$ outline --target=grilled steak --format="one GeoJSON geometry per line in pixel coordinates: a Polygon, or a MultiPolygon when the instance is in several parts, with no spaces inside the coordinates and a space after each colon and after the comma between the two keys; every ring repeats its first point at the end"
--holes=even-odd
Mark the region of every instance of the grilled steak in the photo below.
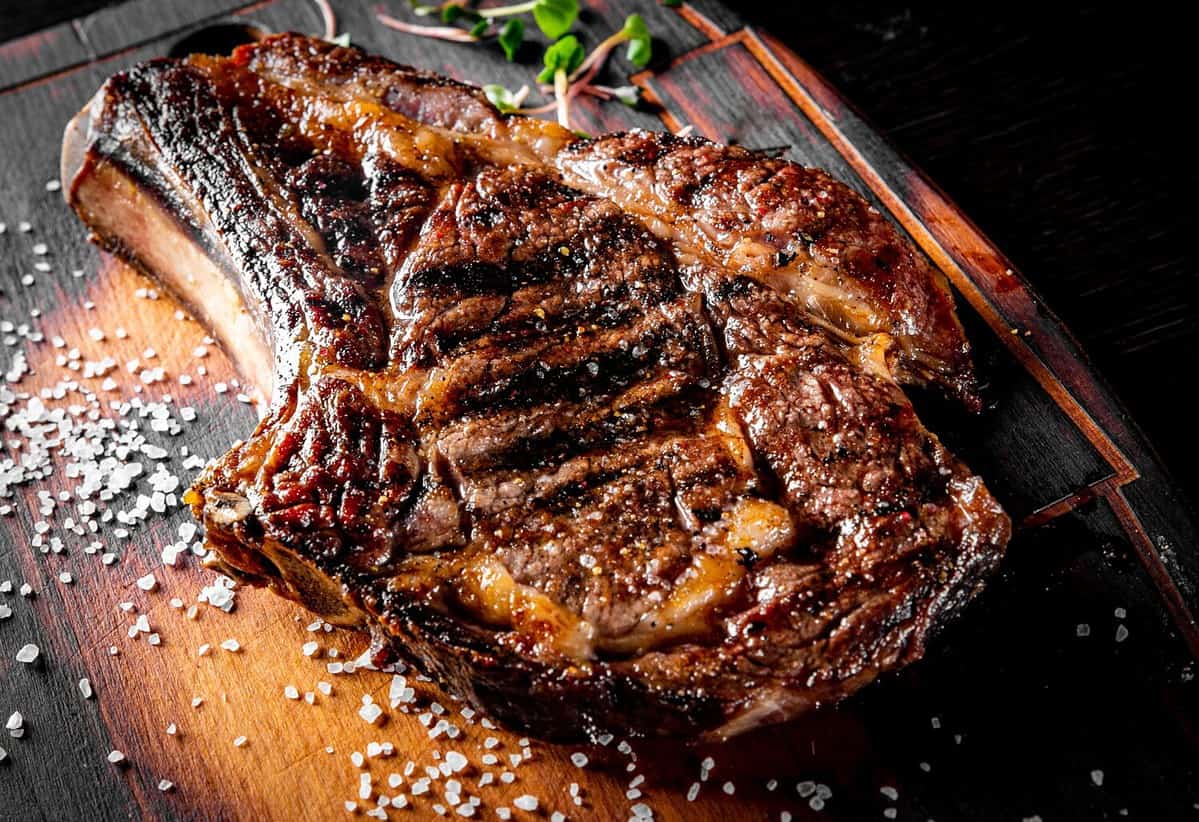
{"type": "Polygon", "coordinates": [[[273,402],[252,436],[209,467],[187,496],[223,569],[300,602],[337,625],[372,629],[376,638],[500,719],[550,738],[609,732],[728,736],[842,698],[878,675],[920,657],[930,634],[973,595],[997,564],[1009,536],[1009,521],[982,483],[921,425],[900,383],[934,383],[969,404],[976,401],[967,347],[944,282],[870,205],[822,172],[700,139],[637,131],[583,140],[552,123],[496,113],[477,89],[300,35],[281,35],[221,57],[149,61],[111,78],[67,129],[63,153],[69,200],[102,245],[160,280],[191,305],[273,402]]]}

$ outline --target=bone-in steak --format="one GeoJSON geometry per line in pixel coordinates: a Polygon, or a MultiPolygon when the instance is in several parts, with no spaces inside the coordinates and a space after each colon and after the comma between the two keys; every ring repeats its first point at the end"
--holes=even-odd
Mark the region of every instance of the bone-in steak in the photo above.
{"type": "Polygon", "coordinates": [[[922,426],[899,384],[932,382],[971,405],[976,399],[966,343],[944,281],[872,206],[821,171],[700,139],[637,131],[584,140],[549,122],[498,114],[476,89],[300,35],[281,35],[221,57],[150,61],[112,77],[66,130],[63,165],[69,200],[103,246],[158,278],[187,301],[273,401],[253,435],[211,466],[188,495],[223,569],[302,603],[337,625],[372,629],[380,640],[500,719],[555,738],[599,731],[728,736],[842,698],[879,674],[919,658],[929,635],[978,590],[1006,546],[1010,522],[983,485],[922,426]]]}

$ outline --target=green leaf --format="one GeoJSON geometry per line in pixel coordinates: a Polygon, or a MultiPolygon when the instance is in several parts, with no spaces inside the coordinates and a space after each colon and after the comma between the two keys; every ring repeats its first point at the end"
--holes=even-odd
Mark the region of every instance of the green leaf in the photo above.
{"type": "Polygon", "coordinates": [[[414,14],[421,16],[425,16],[437,14],[441,11],[439,6],[425,4],[417,0],[410,0],[410,5],[414,14]]]}
{"type": "Polygon", "coordinates": [[[483,19],[479,19],[472,27],[469,31],[471,35],[477,38],[483,37],[490,25],[490,21],[483,19]]]}
{"type": "Polygon", "coordinates": [[[635,107],[638,105],[640,98],[640,89],[635,86],[623,86],[610,89],[613,94],[619,101],[628,106],[635,107]]]}
{"type": "Polygon", "coordinates": [[[578,17],[578,0],[538,0],[533,8],[533,16],[540,30],[551,40],[557,40],[567,33],[578,17]]]}
{"type": "Polygon", "coordinates": [[[513,62],[524,37],[524,23],[518,18],[512,18],[507,21],[499,34],[498,41],[505,54],[508,61],[513,62]]]}
{"type": "Polygon", "coordinates": [[[538,82],[549,83],[553,82],[555,73],[560,70],[569,75],[584,61],[584,50],[576,37],[571,34],[557,41],[546,50],[543,60],[545,68],[538,76],[538,82]]]}
{"type": "Polygon", "coordinates": [[[664,7],[673,8],[681,7],[683,4],[683,0],[659,0],[660,5],[664,7]]]}
{"type": "Polygon", "coordinates": [[[502,85],[494,84],[483,85],[484,93],[488,100],[502,113],[509,113],[517,111],[519,107],[512,92],[502,85]]]}
{"type": "Polygon", "coordinates": [[[466,11],[461,5],[453,4],[445,5],[441,10],[441,21],[447,25],[452,24],[464,15],[466,11]]]}
{"type": "Polygon", "coordinates": [[[626,56],[637,68],[643,68],[649,63],[652,56],[652,39],[644,19],[639,14],[632,14],[626,19],[622,32],[628,39],[629,43],[626,56]]]}

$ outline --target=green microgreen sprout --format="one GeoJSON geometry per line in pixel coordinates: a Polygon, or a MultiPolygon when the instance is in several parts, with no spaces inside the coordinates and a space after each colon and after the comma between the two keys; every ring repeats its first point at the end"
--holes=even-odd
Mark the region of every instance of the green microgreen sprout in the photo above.
{"type": "Polygon", "coordinates": [[[502,27],[498,37],[498,42],[505,54],[507,61],[513,62],[524,38],[524,23],[518,18],[510,18],[502,27]]]}
{"type": "Polygon", "coordinates": [[[519,15],[532,14],[541,32],[554,41],[543,54],[544,67],[538,76],[543,95],[552,95],[552,102],[532,108],[522,108],[530,89],[523,87],[515,93],[498,84],[484,86],[486,98],[502,113],[538,114],[556,110],[558,123],[570,129],[570,108],[573,98],[581,94],[634,106],[639,102],[640,89],[631,85],[615,87],[599,85],[592,82],[613,50],[627,43],[626,57],[636,68],[644,68],[652,58],[652,38],[644,19],[638,14],[629,15],[621,28],[599,43],[589,55],[576,37],[567,33],[578,17],[578,0],[530,0],[517,4],[476,9],[469,6],[470,0],[451,0],[434,5],[415,0],[410,0],[414,13],[422,16],[438,14],[444,26],[427,26],[408,23],[385,14],[378,14],[379,21],[389,27],[408,33],[461,43],[474,43],[494,36],[509,62],[514,62],[525,37],[525,25],[519,15]],[[498,20],[508,18],[500,25],[498,20]]]}
{"type": "Polygon", "coordinates": [[[570,127],[569,117],[570,85],[569,78],[583,62],[585,53],[577,38],[572,35],[567,35],[552,45],[547,49],[543,58],[544,67],[537,80],[543,83],[552,82],[557,106],[557,117],[559,124],[566,128],[570,127]]]}
{"type": "Polygon", "coordinates": [[[593,75],[603,63],[612,50],[624,43],[628,42],[627,57],[637,68],[644,68],[652,57],[652,40],[644,19],[639,14],[632,14],[626,20],[622,28],[601,42],[571,76],[572,82],[587,71],[593,75]]]}
{"type": "Polygon", "coordinates": [[[484,93],[488,100],[502,113],[514,113],[521,110],[521,106],[530,92],[527,84],[514,93],[502,85],[494,84],[483,85],[484,93]]]}
{"type": "Polygon", "coordinates": [[[477,11],[480,16],[491,19],[523,14],[531,12],[539,28],[545,36],[552,40],[557,40],[566,34],[578,18],[578,0],[530,0],[519,4],[481,9],[477,11]]]}

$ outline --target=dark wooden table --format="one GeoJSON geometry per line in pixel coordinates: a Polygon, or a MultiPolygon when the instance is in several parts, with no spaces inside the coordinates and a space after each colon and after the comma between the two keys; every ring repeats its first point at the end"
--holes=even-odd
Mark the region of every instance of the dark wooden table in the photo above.
{"type": "MultiPolygon", "coordinates": [[[[996,298],[1002,264],[986,295],[1006,309],[998,330],[962,305],[985,372],[1003,401],[979,420],[934,421],[1024,521],[1002,573],[924,662],[839,709],[751,738],[720,752],[722,767],[782,767],[836,781],[838,803],[824,814],[847,820],[881,816],[880,784],[901,786],[901,818],[1118,818],[1179,818],[1198,800],[1195,661],[1199,633],[1190,617],[1162,609],[1171,577],[1185,589],[1172,600],[1189,605],[1199,587],[1193,533],[1150,459],[1122,426],[1038,306],[996,298]],[[1053,401],[1025,370],[1041,356],[1051,359],[1082,405],[1053,401]],[[1145,518],[1158,542],[1128,542],[1134,512],[1145,518]],[[1098,497],[1073,495],[1088,482],[1098,497]],[[1114,441],[1086,424],[1096,418],[1114,441]]],[[[1066,16],[1008,8],[949,10],[840,3],[830,9],[776,3],[735,4],[765,32],[773,32],[822,71],[978,221],[1074,328],[1193,493],[1197,484],[1183,471],[1196,446],[1176,434],[1188,411],[1153,387],[1185,383],[1196,362],[1185,200],[1195,173],[1182,162],[1187,134],[1166,115],[1179,108],[1175,64],[1186,61],[1184,21],[1114,18],[1076,7],[1066,16]]],[[[341,802],[311,801],[320,787],[336,795],[353,775],[346,761],[304,759],[313,734],[270,734],[280,710],[261,709],[259,733],[241,760],[227,756],[231,729],[294,675],[297,616],[276,598],[249,590],[230,624],[260,647],[202,668],[190,650],[235,629],[212,621],[174,625],[161,649],[126,642],[120,663],[109,663],[99,640],[117,618],[93,619],[85,598],[112,612],[113,578],[81,576],[69,586],[54,584],[58,565],[40,561],[26,545],[31,522],[19,518],[0,537],[0,576],[40,578],[39,597],[19,605],[6,642],[46,637],[45,664],[26,670],[0,658],[0,706],[27,707],[32,734],[16,750],[0,787],[0,816],[120,818],[128,814],[225,819],[221,805],[270,794],[276,815],[298,802],[322,819],[341,802]],[[184,749],[158,732],[171,707],[195,692],[232,707],[189,715],[184,749]],[[100,694],[86,704],[63,700],[87,673],[100,694]],[[175,794],[159,794],[156,779],[202,760],[203,770],[184,769],[175,794]],[[111,746],[134,754],[126,770],[101,764],[111,746]],[[298,765],[283,780],[270,763],[298,765]],[[221,791],[198,791],[201,775],[221,791]]],[[[754,117],[721,76],[763,70],[736,41],[708,51],[691,59],[649,86],[677,112],[705,88],[726,89],[697,115],[766,127],[726,132],[775,146],[780,120],[754,117]]],[[[118,267],[86,281],[55,280],[5,297],[21,309],[82,305],[77,288],[95,289],[107,320],[130,328],[130,347],[172,318],[165,301],[157,318],[126,300],[132,285],[118,267]]],[[[7,136],[32,134],[26,124],[54,123],[45,146],[57,146],[57,122],[110,69],[83,65],[9,97],[7,136]]],[[[107,50],[142,42],[141,57],[164,52],[163,42],[138,35],[127,8],[40,40],[82,54],[103,35],[107,50]]],[[[37,139],[12,139],[0,157],[10,210],[51,175],[37,139]]],[[[93,0],[47,5],[0,1],[0,40],[107,5],[93,0]]],[[[702,818],[748,817],[780,800],[745,779],[732,798],[709,798],[702,818]]],[[[894,191],[903,166],[848,115],[839,120],[894,191]]],[[[309,0],[277,0],[252,7],[270,27],[313,25],[309,0]]],[[[784,134],[800,158],[855,174],[814,132],[808,143],[802,123],[784,134]]],[[[46,197],[38,202],[64,251],[96,264],[73,221],[64,227],[46,197]]],[[[332,711],[314,729],[338,736],[339,753],[366,731],[351,711],[332,711]]],[[[920,214],[916,229],[961,218],[905,184],[901,189],[920,214]]],[[[593,813],[625,797],[620,781],[608,773],[588,775],[593,813]]],[[[663,818],[699,818],[665,776],[654,788],[663,818]]],[[[159,567],[152,532],[125,552],[119,568],[159,567]]],[[[192,566],[164,578],[154,602],[191,589],[205,574],[192,566]]],[[[546,749],[540,780],[575,778],[565,751],[546,749]]],[[[250,429],[249,410],[242,419],[213,421],[219,443],[250,429]]],[[[948,262],[967,267],[988,255],[974,245],[948,262]]],[[[703,754],[668,749],[648,760],[677,763],[703,754]]],[[[410,723],[395,722],[387,732],[409,742],[410,723]]],[[[216,6],[217,0],[185,0],[172,6],[216,6]]],[[[27,64],[42,54],[14,43],[27,64]]]]}

